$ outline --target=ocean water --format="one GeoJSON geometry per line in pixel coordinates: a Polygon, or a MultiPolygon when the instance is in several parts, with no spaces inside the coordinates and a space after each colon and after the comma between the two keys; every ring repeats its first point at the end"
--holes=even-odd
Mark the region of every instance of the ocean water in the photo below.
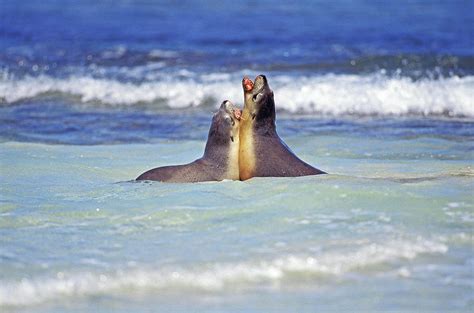
{"type": "Polygon", "coordinates": [[[472,1],[301,1],[295,4],[277,1],[240,2],[222,1],[0,1],[0,312],[472,312],[474,308],[474,65],[472,1]],[[331,174],[312,177],[284,178],[255,178],[250,180],[179,184],[132,181],[142,172],[153,167],[190,162],[202,155],[213,110],[226,98],[242,107],[241,78],[265,73],[275,94],[278,133],[299,157],[331,174]]]}

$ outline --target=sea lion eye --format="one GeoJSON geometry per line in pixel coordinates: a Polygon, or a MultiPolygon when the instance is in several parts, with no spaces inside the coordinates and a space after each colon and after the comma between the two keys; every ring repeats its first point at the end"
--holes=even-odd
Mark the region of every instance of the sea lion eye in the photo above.
{"type": "Polygon", "coordinates": [[[260,100],[263,96],[264,95],[261,91],[260,93],[258,93],[253,96],[253,101],[256,102],[260,100]]]}
{"type": "Polygon", "coordinates": [[[227,116],[225,118],[226,122],[230,123],[233,127],[235,124],[235,122],[231,117],[227,116]]]}

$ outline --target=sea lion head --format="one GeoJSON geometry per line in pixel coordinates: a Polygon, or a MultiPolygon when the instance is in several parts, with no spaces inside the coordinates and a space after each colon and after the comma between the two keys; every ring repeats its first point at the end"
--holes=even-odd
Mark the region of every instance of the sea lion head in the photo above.
{"type": "Polygon", "coordinates": [[[251,119],[256,120],[275,119],[275,113],[274,94],[269,85],[267,79],[265,75],[258,75],[253,82],[248,78],[244,77],[242,82],[244,93],[245,109],[248,110],[251,119]]]}
{"type": "Polygon", "coordinates": [[[233,105],[229,100],[224,100],[221,104],[218,111],[213,115],[211,127],[209,133],[209,138],[213,138],[212,139],[214,143],[228,144],[229,143],[234,144],[238,144],[239,136],[239,130],[241,114],[241,110],[233,105]]]}

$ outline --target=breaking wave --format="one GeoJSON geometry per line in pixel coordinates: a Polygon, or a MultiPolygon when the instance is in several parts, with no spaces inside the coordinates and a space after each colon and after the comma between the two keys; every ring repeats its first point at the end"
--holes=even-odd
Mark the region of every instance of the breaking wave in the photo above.
{"type": "MultiPolygon", "coordinates": [[[[391,77],[380,74],[361,75],[335,74],[295,77],[283,75],[268,76],[271,86],[275,93],[277,109],[295,113],[305,113],[335,115],[436,115],[474,117],[474,107],[471,102],[474,97],[474,76],[413,80],[407,77],[391,77]]],[[[0,78],[0,102],[5,105],[51,94],[78,98],[81,102],[88,103],[98,102],[108,105],[132,105],[143,103],[154,105],[164,105],[172,109],[180,109],[190,107],[197,107],[206,103],[219,103],[226,98],[240,105],[243,99],[240,82],[242,74],[199,74],[189,73],[183,78],[182,73],[173,76],[157,75],[151,80],[145,80],[141,82],[125,81],[107,78],[97,78],[87,75],[59,78],[43,75],[35,77],[30,76],[15,78],[5,72],[0,78]]]]}
{"type": "Polygon", "coordinates": [[[284,280],[297,280],[302,278],[307,281],[308,277],[315,279],[322,276],[340,276],[346,273],[355,271],[366,270],[372,266],[394,262],[404,259],[412,259],[423,254],[445,254],[449,248],[443,243],[418,238],[412,241],[396,240],[387,242],[382,244],[370,243],[348,252],[328,252],[317,255],[287,255],[268,260],[251,261],[232,263],[217,263],[188,268],[165,268],[159,269],[135,267],[108,273],[93,273],[89,272],[75,273],[54,273],[52,277],[25,279],[20,281],[0,282],[0,306],[27,306],[66,296],[75,297],[100,295],[129,290],[145,291],[150,290],[198,290],[210,292],[215,292],[233,288],[242,288],[255,286],[263,284],[277,284],[284,280]]]}

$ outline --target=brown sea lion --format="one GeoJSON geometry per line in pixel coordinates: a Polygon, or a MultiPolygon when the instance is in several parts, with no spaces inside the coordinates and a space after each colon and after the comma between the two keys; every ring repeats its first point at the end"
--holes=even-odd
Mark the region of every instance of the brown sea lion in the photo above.
{"type": "Polygon", "coordinates": [[[204,153],[202,157],[188,164],[182,165],[166,166],[152,169],[140,175],[136,180],[148,180],[177,183],[209,181],[220,181],[225,179],[234,180],[239,180],[239,128],[241,111],[230,102],[226,100],[221,105],[217,113],[213,116],[204,153]]]}
{"type": "Polygon", "coordinates": [[[287,177],[325,174],[325,172],[313,167],[298,158],[280,138],[277,133],[275,122],[275,111],[274,92],[270,89],[265,75],[258,75],[254,82],[245,77],[242,82],[244,93],[244,106],[240,128],[240,138],[239,161],[240,179],[245,180],[254,177],[287,177]]]}

